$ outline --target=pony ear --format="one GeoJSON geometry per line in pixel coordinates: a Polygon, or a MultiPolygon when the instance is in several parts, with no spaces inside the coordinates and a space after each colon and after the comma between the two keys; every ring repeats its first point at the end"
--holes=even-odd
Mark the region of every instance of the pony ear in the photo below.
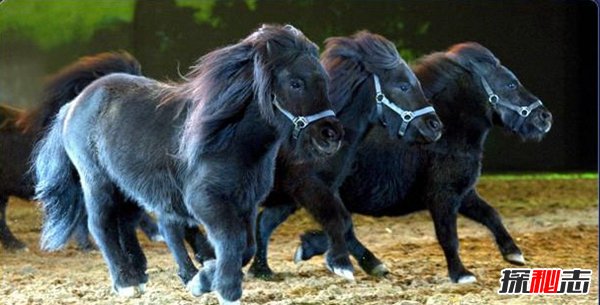
{"type": "MultiPolygon", "coordinates": [[[[272,103],[273,97],[273,77],[271,72],[266,67],[262,56],[257,53],[254,55],[253,84],[252,82],[253,87],[254,97],[257,100],[262,117],[269,122],[271,122],[274,116],[274,112],[272,103]]],[[[268,43],[267,48],[268,50],[268,43]]]]}

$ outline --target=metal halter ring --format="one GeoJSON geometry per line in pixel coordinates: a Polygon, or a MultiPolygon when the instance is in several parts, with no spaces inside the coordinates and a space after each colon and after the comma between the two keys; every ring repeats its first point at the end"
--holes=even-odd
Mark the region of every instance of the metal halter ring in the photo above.
{"type": "Polygon", "coordinates": [[[413,112],[409,111],[407,111],[403,113],[402,116],[401,115],[403,121],[408,123],[414,119],[414,115],[413,112]]]}
{"type": "Polygon", "coordinates": [[[378,102],[382,102],[383,101],[385,97],[383,93],[377,93],[376,97],[376,101],[378,102]]]}
{"type": "Polygon", "coordinates": [[[496,105],[499,100],[499,99],[498,95],[494,94],[490,94],[492,95],[489,95],[488,100],[492,105],[496,105]]]}
{"type": "Polygon", "coordinates": [[[296,117],[293,121],[293,123],[296,129],[301,129],[305,128],[309,124],[308,120],[304,117],[302,116],[298,116],[300,117],[296,117]]]}
{"type": "Polygon", "coordinates": [[[523,108],[522,106],[519,112],[520,116],[525,117],[529,116],[530,112],[531,114],[531,108],[530,110],[528,106],[524,106],[523,108]]]}

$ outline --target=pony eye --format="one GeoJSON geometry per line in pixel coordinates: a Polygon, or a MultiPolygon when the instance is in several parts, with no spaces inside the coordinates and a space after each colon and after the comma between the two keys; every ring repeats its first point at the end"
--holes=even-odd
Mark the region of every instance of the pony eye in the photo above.
{"type": "Polygon", "coordinates": [[[296,90],[301,88],[302,86],[302,85],[301,81],[297,80],[291,80],[290,82],[290,86],[292,89],[296,89],[296,90]]]}
{"type": "Polygon", "coordinates": [[[408,91],[410,88],[409,84],[407,83],[401,83],[400,85],[400,89],[404,92],[408,91]]]}
{"type": "Polygon", "coordinates": [[[513,90],[517,88],[517,84],[515,82],[511,82],[507,84],[507,88],[511,90],[513,90]]]}

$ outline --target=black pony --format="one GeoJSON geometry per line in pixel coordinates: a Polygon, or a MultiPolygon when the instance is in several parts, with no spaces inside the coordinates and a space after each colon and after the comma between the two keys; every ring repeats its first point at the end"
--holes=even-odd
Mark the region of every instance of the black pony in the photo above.
{"type": "MultiPolygon", "coordinates": [[[[326,48],[320,60],[330,76],[331,82],[329,92],[337,114],[344,126],[345,132],[342,148],[335,156],[326,160],[309,164],[301,162],[284,147],[278,154],[274,188],[263,204],[264,208],[259,214],[257,228],[257,253],[249,270],[255,277],[270,278],[274,275],[267,263],[267,249],[270,236],[275,229],[300,207],[304,207],[325,229],[330,246],[327,252],[326,265],[333,273],[348,279],[353,279],[353,267],[349,257],[346,241],[353,233],[351,218],[337,194],[337,189],[350,170],[358,146],[370,129],[381,129],[390,141],[419,142],[429,142],[437,140],[441,135],[442,125],[427,101],[416,77],[399,55],[393,43],[379,35],[363,31],[349,37],[336,37],[326,40],[326,48]]],[[[388,270],[370,252],[365,251],[357,261],[372,274],[385,274],[388,270]]],[[[202,242],[195,242],[200,246],[195,248],[200,260],[210,258],[202,242]]]]}
{"type": "MultiPolygon", "coordinates": [[[[539,100],[525,89],[510,70],[500,64],[499,60],[487,49],[477,43],[469,42],[453,46],[446,53],[435,53],[421,58],[413,68],[445,126],[444,134],[438,142],[423,146],[408,146],[404,143],[389,141],[379,130],[373,130],[359,149],[355,170],[348,177],[340,189],[340,194],[350,212],[374,216],[395,216],[428,209],[434,222],[436,235],[446,257],[450,279],[454,282],[462,283],[476,281],[475,276],[464,267],[459,257],[456,221],[458,213],[486,226],[492,233],[505,260],[520,265],[525,263],[522,253],[503,225],[499,213],[477,194],[475,186],[481,171],[484,142],[490,129],[495,125],[501,126],[525,139],[540,140],[551,128],[552,116],[539,100]]],[[[305,260],[326,250],[327,240],[321,232],[311,232],[302,236],[300,250],[305,260]]],[[[353,237],[348,243],[355,256],[367,250],[353,237]]]]}
{"type": "MultiPolygon", "coordinates": [[[[216,50],[203,56],[182,84],[168,84],[142,77],[125,74],[111,74],[92,83],[74,100],[62,108],[49,132],[42,141],[35,161],[37,198],[42,202],[46,215],[42,244],[49,250],[58,248],[75,223],[87,210],[89,227],[108,265],[115,291],[121,296],[130,296],[143,291],[147,281],[146,260],[134,231],[142,207],[155,212],[161,221],[189,225],[203,224],[216,254],[216,261],[209,263],[187,283],[194,295],[215,290],[223,304],[238,303],[241,296],[242,268],[254,254],[254,229],[258,203],[267,195],[272,186],[275,159],[279,146],[285,142],[293,142],[295,153],[308,160],[330,155],[337,150],[343,131],[332,110],[327,94],[327,76],[318,61],[317,47],[293,26],[265,26],[238,43],[216,50]],[[85,205],[73,205],[68,199],[83,189],[85,205]],[[75,181],[69,170],[74,165],[81,178],[75,181]]],[[[166,234],[167,245],[173,246],[166,234]]]]}
{"type": "MultiPolygon", "coordinates": [[[[0,170],[0,241],[4,248],[14,250],[25,248],[25,244],[14,237],[6,223],[6,208],[9,196],[12,195],[28,199],[34,196],[34,184],[29,171],[29,159],[35,142],[41,135],[43,131],[51,122],[53,117],[62,106],[77,96],[85,86],[95,79],[108,74],[118,72],[123,72],[139,76],[141,72],[139,63],[130,54],[113,52],[114,53],[104,53],[82,58],[53,75],[45,82],[42,102],[33,110],[27,112],[0,104],[0,170]]],[[[80,248],[87,250],[93,246],[88,238],[86,222],[81,222],[75,233],[76,240],[80,248]]],[[[158,232],[151,222],[145,222],[144,228],[151,230],[146,233],[150,236],[158,236],[158,232]]]]}

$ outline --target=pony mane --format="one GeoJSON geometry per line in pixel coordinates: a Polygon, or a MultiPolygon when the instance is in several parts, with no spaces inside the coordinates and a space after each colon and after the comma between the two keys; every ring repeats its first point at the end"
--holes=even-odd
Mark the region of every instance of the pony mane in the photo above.
{"type": "Polygon", "coordinates": [[[411,67],[420,80],[423,86],[423,89],[427,97],[430,98],[444,90],[449,86],[456,85],[456,80],[462,75],[467,73],[474,75],[482,73],[484,74],[500,65],[500,61],[486,48],[475,42],[464,42],[452,46],[445,52],[437,52],[426,55],[418,59],[411,67]]]}
{"type": "Polygon", "coordinates": [[[380,74],[384,70],[396,69],[401,65],[406,63],[400,56],[394,44],[381,35],[374,34],[367,31],[361,31],[349,37],[334,37],[330,38],[325,41],[325,50],[321,57],[321,62],[330,76],[330,89],[329,93],[336,112],[340,112],[350,102],[352,94],[371,74],[380,74]]]}
{"type": "Polygon", "coordinates": [[[493,53],[478,43],[474,42],[466,42],[452,45],[446,52],[447,55],[455,60],[464,67],[472,71],[484,73],[498,67],[500,63],[499,59],[495,57],[493,53]]]}
{"type": "Polygon", "coordinates": [[[141,75],[141,65],[133,56],[123,50],[116,52],[106,52],[91,56],[82,57],[75,62],[65,67],[44,81],[44,88],[42,102],[34,109],[22,117],[16,124],[25,131],[38,131],[44,129],[51,123],[53,118],[62,106],[69,102],[75,97],[88,85],[95,80],[105,75],[117,72],[127,73],[134,75],[141,75]]]}
{"type": "Polygon", "coordinates": [[[318,48],[298,30],[291,26],[265,25],[238,43],[215,50],[203,56],[186,76],[186,81],[179,85],[170,86],[165,89],[163,103],[183,100],[189,110],[180,142],[179,155],[189,161],[194,160],[198,154],[219,151],[226,148],[236,128],[237,124],[242,118],[247,107],[253,100],[257,101],[262,118],[269,123],[273,121],[272,89],[275,70],[284,67],[301,55],[309,55],[318,58],[318,48]]]}

